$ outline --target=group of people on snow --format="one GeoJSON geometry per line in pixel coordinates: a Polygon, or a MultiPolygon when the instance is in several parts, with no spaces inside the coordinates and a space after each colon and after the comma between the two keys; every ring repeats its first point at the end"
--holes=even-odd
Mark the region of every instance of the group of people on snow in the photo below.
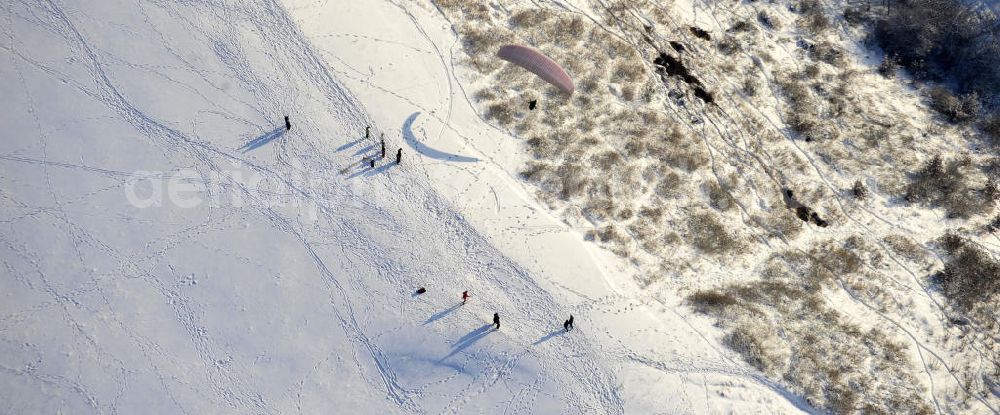
{"type": "MultiPolygon", "coordinates": [[[[564,329],[566,332],[571,331],[574,327],[574,318],[571,314],[568,319],[564,323],[564,329]]],[[[500,318],[499,313],[495,312],[493,316],[493,325],[494,329],[499,330],[500,328],[500,318]]],[[[468,290],[463,291],[461,296],[463,305],[467,303],[468,299],[471,297],[468,290]]],[[[425,287],[421,287],[415,292],[418,294],[423,294],[427,291],[425,287]]]]}
{"type": "MultiPolygon", "coordinates": [[[[382,133],[380,139],[380,144],[381,150],[379,159],[384,159],[386,156],[386,144],[385,142],[384,133],[382,133]]],[[[402,152],[402,148],[398,148],[396,155],[396,163],[397,165],[401,164],[402,152]]],[[[376,164],[376,158],[372,156],[369,160],[369,165],[371,169],[374,169],[376,164]]],[[[370,138],[370,126],[366,126],[365,134],[365,138],[368,139],[370,138]]]]}

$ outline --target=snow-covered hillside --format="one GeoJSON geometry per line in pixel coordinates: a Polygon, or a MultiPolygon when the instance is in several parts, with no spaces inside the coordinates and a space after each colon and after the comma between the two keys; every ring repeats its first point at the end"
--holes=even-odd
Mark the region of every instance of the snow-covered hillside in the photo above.
{"type": "MultiPolygon", "coordinates": [[[[301,0],[86,2],[17,0],[0,7],[4,135],[0,142],[0,413],[753,413],[870,412],[997,413],[1000,403],[998,323],[982,323],[948,304],[930,279],[947,261],[935,238],[954,230],[995,258],[1000,238],[977,230],[989,218],[951,219],[940,209],[902,202],[908,174],[935,157],[984,159],[969,130],[939,122],[902,73],[902,82],[874,74],[880,56],[857,43],[863,34],[843,23],[830,2],[828,28],[813,32],[799,2],[615,1],[301,0]],[[568,100],[530,75],[493,57],[504,42],[529,44],[557,58],[577,81],[578,92],[568,100]],[[716,100],[710,105],[653,61],[666,52],[679,58],[716,100]],[[808,204],[831,224],[822,228],[796,219],[794,204],[808,204]],[[851,195],[855,181],[865,189],[866,200],[851,195]],[[562,323],[572,314],[577,328],[565,333],[562,323]],[[715,36],[704,41],[691,26],[715,36]]],[[[970,172],[970,194],[987,177],[970,172]]]]}
{"type": "Polygon", "coordinates": [[[582,235],[552,215],[513,174],[524,157],[516,140],[480,121],[451,65],[455,33],[430,4],[380,2],[278,3],[266,1],[227,3],[13,1],[2,8],[3,139],[0,143],[0,261],[0,413],[614,413],[791,412],[807,408],[803,402],[720,346],[718,330],[683,306],[679,296],[644,294],[633,282],[629,265],[583,241],[582,235]],[[391,152],[403,148],[401,166],[386,159],[370,170],[360,159],[375,152],[383,131],[391,152]],[[578,329],[564,334],[561,323],[572,313],[578,329]],[[501,330],[489,329],[494,311],[502,317],[501,330]],[[462,290],[472,293],[469,304],[459,305],[462,290]],[[292,128],[285,132],[282,116],[289,115],[292,128]]]}

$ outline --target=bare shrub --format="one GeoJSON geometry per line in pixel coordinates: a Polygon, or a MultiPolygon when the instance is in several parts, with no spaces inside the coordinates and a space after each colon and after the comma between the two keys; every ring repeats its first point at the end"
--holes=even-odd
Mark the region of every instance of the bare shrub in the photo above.
{"type": "Polygon", "coordinates": [[[984,119],[980,127],[985,134],[992,140],[992,144],[996,145],[1000,145],[1000,112],[995,112],[984,119]]]}
{"type": "Polygon", "coordinates": [[[857,200],[863,200],[867,198],[870,192],[869,190],[860,179],[855,181],[852,187],[852,193],[857,200]]]}
{"type": "Polygon", "coordinates": [[[768,236],[777,238],[782,237],[788,240],[792,240],[796,238],[803,228],[804,222],[800,220],[793,215],[789,214],[785,209],[772,209],[762,221],[766,231],[768,231],[768,236]]]}
{"type": "Polygon", "coordinates": [[[804,72],[805,76],[809,78],[815,79],[820,75],[821,71],[819,65],[815,64],[810,64],[805,67],[804,72]]]}
{"type": "Polygon", "coordinates": [[[757,19],[764,27],[768,29],[775,30],[780,29],[780,26],[777,21],[772,18],[765,10],[760,10],[757,15],[757,19]]]}
{"type": "Polygon", "coordinates": [[[883,59],[878,68],[878,73],[886,78],[892,78],[896,73],[899,67],[899,58],[893,55],[886,54],[883,59]]]}
{"type": "Polygon", "coordinates": [[[556,170],[556,174],[561,180],[561,187],[558,195],[561,199],[566,200],[583,194],[589,182],[589,179],[586,174],[587,170],[582,166],[572,163],[567,163],[559,166],[556,170]]]}
{"type": "Polygon", "coordinates": [[[772,366],[770,362],[773,358],[767,354],[766,350],[758,336],[765,335],[767,333],[758,332],[754,332],[742,327],[738,327],[723,338],[724,344],[741,355],[746,362],[762,372],[767,373],[772,372],[772,366]]]}
{"type": "Polygon", "coordinates": [[[738,33],[743,32],[751,33],[756,32],[757,28],[750,22],[745,20],[741,20],[733,24],[729,30],[730,32],[734,32],[738,33]]]}
{"type": "Polygon", "coordinates": [[[912,262],[918,262],[924,259],[927,255],[925,250],[923,247],[904,235],[890,235],[883,238],[883,242],[895,253],[912,262]]]}
{"type": "Polygon", "coordinates": [[[1000,215],[996,215],[991,221],[986,224],[985,229],[989,232],[994,233],[998,231],[1000,231],[1000,215]]]}
{"type": "Polygon", "coordinates": [[[703,188],[709,200],[709,205],[716,209],[723,211],[727,211],[733,209],[736,204],[734,199],[730,193],[720,185],[717,181],[710,180],[704,183],[703,188]]]}
{"type": "Polygon", "coordinates": [[[706,212],[691,214],[687,222],[688,237],[687,238],[690,244],[704,253],[716,255],[741,252],[744,248],[744,242],[726,228],[726,226],[719,222],[713,214],[706,212]]]}
{"type": "Polygon", "coordinates": [[[816,13],[811,13],[804,16],[802,20],[802,25],[805,29],[814,34],[820,34],[831,27],[830,20],[821,11],[816,13]]]}
{"type": "Polygon", "coordinates": [[[634,61],[630,62],[626,61],[617,64],[613,72],[614,76],[613,78],[615,82],[625,82],[632,83],[640,81],[647,76],[646,69],[644,66],[639,63],[634,61]]]}
{"type": "Polygon", "coordinates": [[[939,86],[931,88],[928,94],[931,102],[931,107],[943,115],[951,122],[960,123],[968,122],[978,116],[980,109],[980,105],[978,95],[974,93],[967,94],[960,97],[955,95],[949,89],[939,86]]]}
{"type": "Polygon", "coordinates": [[[514,122],[515,112],[512,101],[502,101],[497,103],[492,104],[487,107],[484,115],[487,119],[491,119],[506,127],[511,126],[514,122]]]}
{"type": "Polygon", "coordinates": [[[989,181],[983,189],[974,189],[970,186],[968,176],[974,173],[972,164],[970,159],[963,157],[950,161],[946,167],[940,156],[935,156],[915,174],[910,184],[906,186],[905,200],[912,203],[921,203],[933,206],[943,206],[946,210],[949,217],[956,218],[967,218],[979,214],[989,214],[993,211],[998,192],[995,182],[989,181]]]}
{"type": "Polygon", "coordinates": [[[827,41],[822,41],[813,45],[809,50],[810,56],[815,60],[823,62],[836,67],[844,66],[844,53],[836,45],[827,41]]]}
{"type": "Polygon", "coordinates": [[[719,51],[724,55],[731,55],[742,51],[742,46],[739,40],[735,37],[731,35],[726,35],[721,39],[717,42],[716,46],[719,51]]]}
{"type": "Polygon", "coordinates": [[[661,159],[671,166],[678,168],[687,172],[693,172],[708,164],[709,157],[696,142],[692,141],[688,135],[675,126],[671,126],[669,131],[665,135],[658,139],[647,143],[647,149],[650,156],[661,159]]]}
{"type": "Polygon", "coordinates": [[[865,126],[861,133],[861,137],[867,147],[880,147],[882,143],[888,143],[890,136],[890,132],[888,127],[876,126],[865,126]]]}
{"type": "Polygon", "coordinates": [[[611,151],[605,151],[591,156],[590,162],[599,170],[607,172],[620,165],[625,161],[617,152],[611,151]]]}
{"type": "Polygon", "coordinates": [[[744,76],[742,84],[742,91],[748,96],[755,96],[760,85],[759,79],[752,73],[749,73],[744,76]]]}
{"type": "Polygon", "coordinates": [[[868,15],[862,7],[858,6],[853,6],[845,8],[843,15],[844,19],[852,26],[858,26],[865,23],[868,19],[868,15]]]}
{"type": "Polygon", "coordinates": [[[729,307],[737,304],[737,299],[727,292],[712,290],[702,290],[694,293],[687,298],[689,304],[698,312],[708,314],[720,315],[729,307]]]}
{"type": "Polygon", "coordinates": [[[977,304],[985,303],[1000,292],[1000,262],[992,258],[990,254],[964,238],[953,233],[948,233],[939,240],[947,255],[944,269],[937,277],[940,283],[943,294],[952,302],[962,309],[971,310],[977,304]]]}
{"type": "Polygon", "coordinates": [[[659,181],[654,188],[654,194],[663,198],[671,198],[679,196],[682,194],[682,189],[680,188],[681,178],[676,172],[670,171],[661,176],[659,181]]]}
{"type": "Polygon", "coordinates": [[[556,45],[563,47],[572,46],[583,39],[587,30],[582,17],[578,16],[571,16],[569,17],[561,17],[554,21],[554,24],[546,25],[544,32],[556,45]]]}
{"type": "Polygon", "coordinates": [[[539,26],[547,20],[553,18],[555,14],[546,9],[536,8],[527,9],[516,12],[510,17],[510,25],[517,27],[523,27],[530,28],[539,26]]]}
{"type": "Polygon", "coordinates": [[[814,34],[819,34],[826,30],[831,26],[830,21],[825,14],[822,4],[817,0],[803,0],[798,4],[797,11],[803,16],[800,24],[809,31],[814,34]]]}
{"type": "Polygon", "coordinates": [[[810,287],[816,289],[846,275],[858,272],[863,265],[862,258],[850,250],[832,243],[828,243],[818,248],[810,251],[811,261],[807,272],[803,274],[804,282],[810,287]]]}
{"type": "Polygon", "coordinates": [[[608,219],[612,216],[614,209],[614,203],[609,197],[592,197],[587,199],[582,210],[583,215],[591,220],[600,222],[608,219]]]}

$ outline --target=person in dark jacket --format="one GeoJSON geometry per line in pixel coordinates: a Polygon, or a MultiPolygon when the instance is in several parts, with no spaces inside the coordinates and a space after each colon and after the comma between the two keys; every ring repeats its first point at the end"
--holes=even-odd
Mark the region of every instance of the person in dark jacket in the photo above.
{"type": "Polygon", "coordinates": [[[463,291],[462,296],[462,302],[464,305],[469,297],[469,295],[467,289],[466,291],[463,291]]]}
{"type": "Polygon", "coordinates": [[[569,318],[569,319],[564,322],[564,329],[565,331],[569,331],[573,329],[574,327],[574,318],[571,314],[569,318]]]}
{"type": "Polygon", "coordinates": [[[496,330],[499,330],[500,326],[500,320],[499,315],[498,313],[494,313],[493,319],[493,323],[495,327],[496,330]]]}
{"type": "Polygon", "coordinates": [[[401,164],[402,150],[402,148],[399,148],[397,152],[396,159],[396,165],[401,164]]]}
{"type": "Polygon", "coordinates": [[[385,158],[386,152],[385,142],[384,137],[384,133],[382,133],[381,138],[381,158],[385,158]]]}
{"type": "Polygon", "coordinates": [[[366,139],[370,137],[370,126],[366,126],[366,135],[365,137],[366,139]]]}
{"type": "Polygon", "coordinates": [[[290,130],[291,126],[289,118],[289,116],[284,116],[285,125],[286,127],[286,131],[290,130]]]}

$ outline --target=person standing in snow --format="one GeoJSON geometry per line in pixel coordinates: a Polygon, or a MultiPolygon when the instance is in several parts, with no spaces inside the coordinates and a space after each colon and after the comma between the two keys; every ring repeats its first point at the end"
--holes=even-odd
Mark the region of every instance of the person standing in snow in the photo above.
{"type": "Polygon", "coordinates": [[[375,160],[376,159],[372,158],[370,160],[370,168],[373,169],[375,168],[375,160]]]}
{"type": "Polygon", "coordinates": [[[568,332],[574,328],[574,318],[571,314],[569,318],[569,319],[564,322],[564,330],[568,332]]]}
{"type": "Polygon", "coordinates": [[[466,291],[463,291],[462,296],[462,302],[464,305],[469,297],[469,295],[467,289],[466,291]]]}
{"type": "Polygon", "coordinates": [[[385,158],[386,150],[384,137],[384,133],[382,133],[381,136],[381,158],[385,158]]]}
{"type": "Polygon", "coordinates": [[[286,131],[290,130],[291,126],[289,118],[289,116],[284,116],[285,125],[286,127],[286,131]]]}
{"type": "Polygon", "coordinates": [[[500,326],[500,321],[499,314],[495,312],[493,318],[493,323],[495,327],[496,330],[499,330],[500,326]]]}
{"type": "Polygon", "coordinates": [[[370,136],[370,126],[366,126],[366,137],[364,138],[368,139],[370,136]]]}
{"type": "Polygon", "coordinates": [[[397,165],[401,164],[402,150],[402,148],[399,148],[397,152],[396,159],[396,163],[397,165]]]}

